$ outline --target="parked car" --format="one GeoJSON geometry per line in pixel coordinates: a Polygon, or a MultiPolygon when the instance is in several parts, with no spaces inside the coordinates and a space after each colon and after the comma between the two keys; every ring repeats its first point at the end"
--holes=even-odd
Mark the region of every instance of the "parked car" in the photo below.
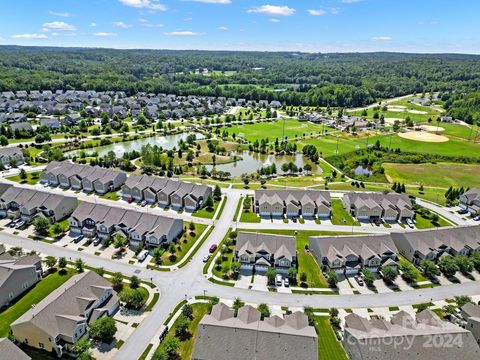
{"type": "Polygon", "coordinates": [[[82,240],[84,239],[84,235],[80,235],[75,238],[73,240],[74,243],[78,243],[82,240]]]}
{"type": "Polygon", "coordinates": [[[210,260],[211,254],[208,254],[203,257],[203,261],[204,263],[208,262],[209,258],[210,260]]]}
{"type": "Polygon", "coordinates": [[[355,275],[354,278],[359,285],[362,286],[364,285],[364,282],[362,278],[361,278],[357,275],[355,275]]]}
{"type": "Polygon", "coordinates": [[[465,209],[460,209],[458,212],[458,214],[464,215],[462,214],[466,214],[469,212],[465,209]]]}
{"type": "Polygon", "coordinates": [[[413,221],[411,219],[407,218],[406,221],[407,225],[411,228],[413,229],[414,227],[413,221]]]}
{"type": "Polygon", "coordinates": [[[26,224],[26,222],[22,220],[22,221],[17,222],[15,226],[15,229],[22,229],[26,224]]]}
{"type": "Polygon", "coordinates": [[[476,221],[480,221],[480,215],[478,215],[474,217],[473,220],[476,221]]]}
{"type": "Polygon", "coordinates": [[[283,280],[282,275],[278,274],[277,273],[275,283],[277,287],[281,287],[283,283],[283,280]]]}
{"type": "Polygon", "coordinates": [[[209,249],[209,252],[212,253],[216,251],[217,247],[217,246],[216,244],[212,244],[209,249]]]}
{"type": "Polygon", "coordinates": [[[16,225],[20,220],[21,219],[15,219],[11,221],[8,226],[11,228],[14,228],[16,225]]]}
{"type": "Polygon", "coordinates": [[[147,202],[148,201],[144,200],[140,203],[141,207],[145,207],[147,204],[147,202]]]}
{"type": "Polygon", "coordinates": [[[98,246],[102,241],[102,239],[98,238],[96,239],[95,239],[93,243],[95,245],[93,246],[98,246]]]}
{"type": "Polygon", "coordinates": [[[135,200],[134,199],[130,197],[130,198],[127,199],[128,204],[129,203],[131,203],[135,200]]]}
{"type": "Polygon", "coordinates": [[[285,287],[289,287],[289,280],[290,279],[286,278],[284,280],[284,285],[285,287]]]}
{"type": "Polygon", "coordinates": [[[137,259],[139,262],[143,262],[147,257],[149,253],[148,250],[144,250],[142,251],[141,251],[137,257],[137,259]]]}

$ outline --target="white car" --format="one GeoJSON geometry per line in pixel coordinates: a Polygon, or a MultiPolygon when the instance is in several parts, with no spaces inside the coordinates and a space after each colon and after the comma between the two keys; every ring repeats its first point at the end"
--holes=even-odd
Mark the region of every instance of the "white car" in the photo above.
{"type": "Polygon", "coordinates": [[[413,229],[414,227],[413,221],[411,219],[407,218],[406,221],[407,225],[411,228],[413,229]]]}
{"type": "Polygon", "coordinates": [[[142,250],[144,251],[141,251],[137,257],[137,259],[139,262],[143,262],[147,257],[149,253],[147,250],[142,250]]]}
{"type": "Polygon", "coordinates": [[[203,257],[203,261],[204,263],[208,262],[209,258],[210,260],[211,254],[208,254],[203,257]]]}
{"type": "Polygon", "coordinates": [[[145,207],[147,204],[147,202],[148,201],[144,200],[140,203],[141,207],[145,207]]]}
{"type": "Polygon", "coordinates": [[[289,287],[289,280],[290,279],[286,278],[284,280],[284,285],[285,287],[289,287]]]}
{"type": "Polygon", "coordinates": [[[283,279],[281,275],[279,274],[276,275],[276,279],[275,283],[277,287],[281,287],[283,283],[283,279]]]}

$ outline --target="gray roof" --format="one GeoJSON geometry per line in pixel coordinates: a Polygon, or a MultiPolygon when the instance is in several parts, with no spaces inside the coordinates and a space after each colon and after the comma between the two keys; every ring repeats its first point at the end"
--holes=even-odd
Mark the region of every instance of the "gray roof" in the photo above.
{"type": "Polygon", "coordinates": [[[9,339],[5,338],[0,338],[0,352],[1,356],[3,359],[14,360],[31,360],[30,356],[27,355],[12,342],[9,339]]]}
{"type": "Polygon", "coordinates": [[[396,208],[400,210],[407,208],[408,209],[412,209],[411,199],[407,195],[403,194],[399,194],[389,193],[390,194],[376,193],[350,192],[344,195],[344,196],[349,198],[351,204],[354,204],[357,208],[363,206],[367,206],[368,208],[372,208],[380,205],[383,209],[389,208],[387,207],[396,208]]]}
{"type": "Polygon", "coordinates": [[[468,316],[469,317],[471,317],[480,318],[480,305],[478,305],[468,302],[461,308],[462,312],[468,316]]]}
{"type": "Polygon", "coordinates": [[[276,259],[282,257],[286,257],[290,259],[296,255],[296,240],[294,236],[286,236],[278,235],[247,232],[239,232],[237,236],[236,247],[239,256],[245,253],[250,254],[254,254],[262,250],[266,251],[270,254],[274,255],[276,259]]]}
{"type": "Polygon", "coordinates": [[[37,208],[49,210],[54,210],[65,198],[73,199],[75,198],[57,194],[52,194],[33,189],[20,188],[12,186],[3,191],[3,195],[0,190],[0,203],[7,205],[14,201],[21,207],[24,207],[29,210],[37,209],[37,208]]]}
{"type": "Polygon", "coordinates": [[[390,321],[379,319],[369,320],[353,313],[345,316],[345,337],[344,344],[350,359],[355,360],[378,360],[382,359],[395,360],[407,359],[424,360],[448,360],[453,359],[472,360],[480,358],[480,349],[473,336],[469,331],[451,323],[440,320],[435,313],[428,309],[416,314],[415,319],[403,310],[392,316],[390,321]],[[424,346],[431,337],[440,338],[440,341],[448,341],[452,336],[458,340],[451,346],[424,346]]]}
{"type": "Polygon", "coordinates": [[[8,157],[18,155],[22,155],[23,157],[22,149],[21,149],[18,147],[3,147],[1,148],[0,149],[0,158],[5,156],[8,157]]]}
{"type": "Polygon", "coordinates": [[[279,201],[284,202],[288,205],[289,201],[297,205],[300,204],[304,204],[308,202],[314,202],[318,207],[322,204],[329,207],[331,206],[331,200],[330,193],[326,191],[314,190],[255,190],[255,197],[256,201],[263,202],[274,203],[279,201]]]}
{"type": "MultiPolygon", "coordinates": [[[[12,327],[19,324],[26,323],[30,323],[42,329],[54,338],[58,335],[63,334],[70,334],[78,322],[89,320],[84,318],[83,315],[95,301],[98,301],[105,290],[111,288],[111,283],[93,271],[88,271],[74,276],[62,285],[53,291],[37,304],[12,323],[12,327]]],[[[116,297],[113,291],[111,296],[116,297]]]]}
{"type": "Polygon", "coordinates": [[[406,242],[414,249],[424,254],[429,253],[434,250],[440,250],[443,245],[457,251],[461,250],[466,246],[474,250],[480,248],[480,225],[475,226],[460,226],[445,228],[421,230],[420,231],[401,233],[392,233],[391,235],[394,242],[406,242]]]}
{"type": "Polygon", "coordinates": [[[314,328],[308,325],[308,319],[303,313],[297,312],[282,318],[275,316],[267,318],[263,321],[260,320],[260,313],[254,307],[246,306],[240,309],[237,317],[234,317],[233,311],[224,304],[220,303],[213,307],[211,314],[203,317],[199,324],[192,359],[225,360],[268,360],[272,359],[279,360],[295,359],[302,360],[309,360],[318,358],[317,335],[314,328]]]}
{"type": "Polygon", "coordinates": [[[313,253],[317,256],[327,257],[331,261],[337,258],[344,258],[352,254],[361,256],[363,259],[367,259],[373,256],[377,256],[381,258],[383,254],[390,252],[396,254],[398,251],[394,243],[389,235],[359,235],[357,236],[311,237],[309,239],[309,245],[313,253]]]}
{"type": "Polygon", "coordinates": [[[464,193],[463,196],[465,196],[468,200],[470,204],[472,201],[480,199],[480,188],[472,188],[464,193]]]}

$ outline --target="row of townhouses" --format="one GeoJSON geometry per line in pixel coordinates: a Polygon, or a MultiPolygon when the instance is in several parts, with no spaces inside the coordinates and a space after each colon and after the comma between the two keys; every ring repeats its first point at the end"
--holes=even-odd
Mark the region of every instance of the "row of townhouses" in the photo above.
{"type": "Polygon", "coordinates": [[[463,194],[459,196],[459,204],[460,208],[461,208],[468,211],[472,216],[475,216],[480,215],[480,188],[474,188],[467,191],[463,194]]]}
{"type": "Polygon", "coordinates": [[[212,193],[212,188],[206,185],[201,185],[151,176],[143,175],[129,175],[121,191],[124,200],[146,201],[151,204],[157,204],[162,207],[171,207],[176,210],[180,210],[184,209],[188,211],[192,212],[202,207],[205,201],[212,193]]]}
{"type": "Polygon", "coordinates": [[[175,240],[181,236],[184,230],[182,219],[176,219],[110,206],[83,202],[79,205],[73,213],[69,220],[71,233],[75,235],[81,234],[87,237],[92,238],[96,236],[102,240],[110,238],[116,234],[119,234],[128,239],[131,247],[136,248],[144,245],[148,247],[157,247],[175,240]]]}
{"type": "Polygon", "coordinates": [[[319,265],[323,270],[336,272],[348,275],[360,273],[361,269],[366,268],[376,272],[383,266],[397,266],[396,262],[397,258],[397,249],[390,235],[363,235],[359,236],[316,237],[310,237],[309,242],[309,249],[315,257],[319,265]]]}
{"type": "Polygon", "coordinates": [[[4,218],[8,217],[14,219],[20,218],[28,223],[32,222],[36,216],[41,216],[47,218],[52,224],[69,216],[74,211],[77,206],[77,198],[58,194],[53,194],[32,189],[22,188],[7,184],[0,183],[0,218],[4,218]]]}
{"type": "Polygon", "coordinates": [[[360,220],[367,220],[382,219],[386,221],[395,221],[409,219],[413,219],[415,215],[411,200],[408,195],[400,194],[366,193],[360,193],[350,192],[345,194],[342,199],[344,207],[352,216],[360,220]]]}
{"type": "Polygon", "coordinates": [[[254,211],[262,217],[284,217],[295,218],[301,216],[305,218],[330,218],[331,214],[331,202],[330,193],[325,191],[311,190],[255,190],[254,211]]]}
{"type": "Polygon", "coordinates": [[[95,192],[100,194],[104,194],[120,188],[125,182],[127,177],[124,172],[112,169],[107,169],[96,166],[92,166],[73,163],[67,160],[60,162],[54,161],[49,163],[47,167],[42,172],[40,176],[40,183],[55,186],[59,186],[63,188],[75,190],[82,190],[85,192],[95,192]]]}
{"type": "Polygon", "coordinates": [[[211,313],[204,316],[199,323],[192,358],[194,360],[236,360],[255,359],[259,360],[276,359],[281,360],[294,359],[305,360],[318,358],[318,338],[314,327],[309,325],[307,316],[301,312],[297,312],[281,317],[275,315],[261,319],[260,311],[249,305],[240,308],[236,317],[233,309],[222,303],[213,306],[211,313]]]}
{"type": "Polygon", "coordinates": [[[480,358],[480,348],[470,331],[450,322],[441,320],[433,311],[427,309],[416,314],[415,317],[402,310],[391,317],[390,321],[383,319],[368,319],[353,313],[346,316],[343,343],[349,359],[354,360],[373,360],[386,359],[393,360],[414,359],[418,360],[433,359],[453,359],[472,360],[480,358]]]}
{"type": "Polygon", "coordinates": [[[17,257],[12,256],[5,251],[5,247],[0,243],[0,309],[7,306],[21,295],[40,281],[42,276],[42,266],[40,257],[37,255],[28,255],[17,257]]]}
{"type": "Polygon", "coordinates": [[[393,232],[388,235],[368,235],[325,237],[309,237],[309,247],[322,269],[327,271],[332,270],[338,273],[353,274],[359,273],[364,267],[376,272],[384,266],[396,266],[397,254],[400,254],[416,265],[425,259],[436,261],[443,256],[470,255],[476,251],[480,251],[480,225],[476,226],[460,226],[433,230],[429,229],[410,232],[393,232]]]}
{"type": "Polygon", "coordinates": [[[111,316],[119,309],[119,300],[110,282],[93,271],[88,271],[74,276],[49,294],[42,300],[12,323],[11,328],[12,336],[19,342],[35,348],[55,353],[60,357],[65,354],[70,354],[75,343],[88,336],[88,325],[104,316],[111,316]]]}
{"type": "Polygon", "coordinates": [[[275,267],[278,272],[285,272],[291,267],[295,267],[297,262],[296,244],[296,240],[294,236],[286,236],[248,232],[239,232],[237,236],[234,259],[240,263],[242,269],[252,270],[254,267],[256,272],[265,271],[270,267],[275,267]]]}
{"type": "Polygon", "coordinates": [[[18,166],[23,164],[24,162],[24,158],[22,150],[18,147],[3,147],[1,148],[0,149],[0,162],[1,166],[5,169],[9,168],[12,166],[18,166]]]}

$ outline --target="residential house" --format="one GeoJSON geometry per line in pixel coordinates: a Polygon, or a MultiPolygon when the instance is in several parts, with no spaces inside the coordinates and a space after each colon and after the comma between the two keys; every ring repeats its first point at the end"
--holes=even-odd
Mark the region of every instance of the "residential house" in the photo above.
{"type": "Polygon", "coordinates": [[[307,316],[303,313],[297,312],[281,317],[274,315],[261,320],[260,311],[248,305],[238,309],[238,315],[234,317],[234,311],[221,302],[213,307],[211,313],[204,316],[200,322],[194,344],[192,360],[267,360],[271,359],[280,360],[296,359],[301,360],[318,359],[318,338],[314,327],[309,325],[307,316]]]}
{"type": "Polygon", "coordinates": [[[7,253],[0,254],[0,308],[7,306],[13,301],[41,280],[42,274],[41,259],[36,255],[18,257],[18,258],[11,256],[7,253]]]}
{"type": "Polygon", "coordinates": [[[235,261],[239,261],[242,269],[255,269],[255,271],[267,270],[270,267],[275,267],[278,272],[286,272],[290,267],[294,267],[297,263],[296,240],[294,236],[286,236],[248,232],[238,232],[234,256],[235,261]]]}
{"type": "Polygon", "coordinates": [[[284,217],[295,218],[299,217],[308,218],[318,218],[329,219],[331,216],[331,200],[329,192],[314,190],[255,190],[254,211],[262,217],[284,217]]]}
{"type": "Polygon", "coordinates": [[[59,120],[55,118],[41,118],[40,121],[40,126],[44,126],[49,128],[53,130],[55,130],[59,129],[61,124],[59,120]]]}
{"type": "Polygon", "coordinates": [[[474,188],[467,191],[463,194],[459,196],[459,207],[463,209],[468,211],[472,216],[475,216],[480,215],[480,188],[474,188]]]}
{"type": "Polygon", "coordinates": [[[383,266],[390,266],[399,267],[396,263],[397,257],[397,248],[389,235],[361,235],[357,236],[309,237],[309,248],[321,268],[326,271],[334,271],[340,274],[350,275],[359,273],[364,267],[374,272],[378,272],[383,266]]]}
{"type": "Polygon", "coordinates": [[[345,316],[345,327],[343,339],[343,344],[349,359],[354,360],[376,360],[380,359],[399,360],[407,359],[412,360],[423,360],[427,359],[446,360],[456,359],[471,360],[480,359],[480,349],[471,332],[447,321],[443,321],[431,310],[427,309],[416,314],[415,318],[406,312],[401,311],[392,316],[390,321],[383,319],[375,319],[369,320],[353,313],[345,316]]]}
{"type": "Polygon", "coordinates": [[[32,132],[33,130],[33,129],[30,123],[26,122],[17,122],[9,124],[10,128],[13,132],[20,131],[20,132],[24,131],[28,131],[32,132]]]}
{"type": "Polygon", "coordinates": [[[476,251],[480,250],[480,225],[474,226],[459,226],[447,228],[431,229],[402,233],[392,233],[391,236],[400,254],[413,263],[418,264],[425,259],[436,261],[443,255],[468,255],[476,251]]]}
{"type": "Polygon", "coordinates": [[[477,343],[480,343],[480,306],[469,302],[461,307],[461,312],[462,316],[467,322],[464,329],[471,331],[477,343]]]}
{"type": "Polygon", "coordinates": [[[13,360],[31,360],[31,357],[26,354],[11,341],[7,338],[0,338],[0,353],[4,359],[13,360]]]}
{"type": "Polygon", "coordinates": [[[32,347],[50,352],[55,352],[59,357],[71,351],[74,344],[78,341],[88,336],[88,325],[104,316],[112,316],[119,309],[119,300],[112,287],[111,283],[93,271],[88,271],[74,276],[49,294],[42,300],[11,324],[12,335],[20,342],[32,347]]]}
{"type": "Polygon", "coordinates": [[[0,163],[3,167],[4,168],[8,168],[13,165],[18,166],[18,165],[22,165],[24,162],[24,157],[22,151],[22,149],[18,147],[3,147],[1,148],[0,149],[0,163]]]}
{"type": "Polygon", "coordinates": [[[350,192],[345,194],[342,199],[344,207],[351,215],[359,220],[371,221],[377,219],[383,219],[386,221],[396,221],[414,218],[415,214],[410,198],[406,195],[402,194],[365,193],[360,193],[350,192]]]}
{"type": "Polygon", "coordinates": [[[77,198],[57,194],[52,194],[32,189],[22,188],[11,186],[0,195],[0,217],[20,218],[27,222],[31,222],[37,216],[41,216],[46,218],[52,223],[56,222],[65,218],[71,214],[77,206],[77,198]]]}
{"type": "Polygon", "coordinates": [[[91,238],[96,236],[103,240],[113,237],[117,233],[128,239],[132,248],[136,248],[142,245],[149,247],[154,247],[163,246],[179,238],[183,233],[184,229],[182,220],[129,210],[99,204],[87,203],[81,203],[73,213],[69,220],[71,233],[77,235],[82,234],[91,238]]]}

